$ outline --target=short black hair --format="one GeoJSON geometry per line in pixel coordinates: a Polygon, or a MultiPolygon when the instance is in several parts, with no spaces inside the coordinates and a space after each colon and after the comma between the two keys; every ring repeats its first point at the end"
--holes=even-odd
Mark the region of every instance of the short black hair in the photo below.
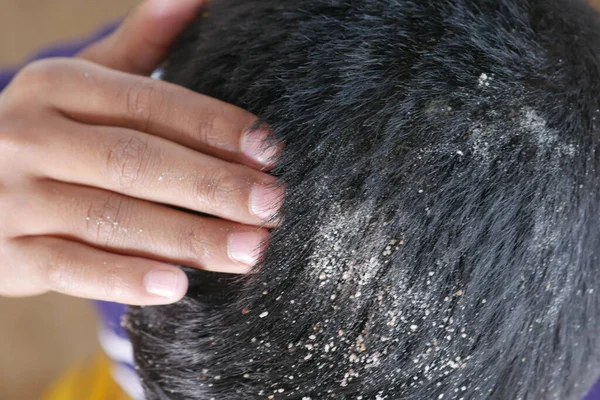
{"type": "Polygon", "coordinates": [[[272,231],[269,246],[254,273],[243,277],[187,269],[191,283],[187,298],[172,306],[132,308],[127,321],[147,399],[365,399],[579,399],[600,376],[600,207],[599,134],[600,98],[600,28],[598,14],[582,0],[218,0],[182,36],[169,59],[164,79],[250,110],[272,127],[272,141],[285,144],[274,173],[286,190],[281,226],[272,231]]]}

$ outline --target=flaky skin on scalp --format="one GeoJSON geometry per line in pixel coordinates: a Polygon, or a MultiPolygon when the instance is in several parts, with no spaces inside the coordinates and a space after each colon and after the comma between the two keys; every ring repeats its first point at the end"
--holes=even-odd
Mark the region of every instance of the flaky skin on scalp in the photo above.
{"type": "Polygon", "coordinates": [[[600,207],[599,138],[600,94],[600,28],[598,15],[582,1],[552,0],[218,0],[186,31],[171,55],[164,79],[250,110],[272,127],[274,140],[286,145],[273,173],[286,188],[282,227],[273,230],[270,245],[255,273],[241,278],[189,269],[191,284],[188,296],[176,305],[130,309],[127,325],[133,340],[139,369],[148,399],[313,399],[391,400],[396,399],[581,399],[600,374],[600,207]]]}

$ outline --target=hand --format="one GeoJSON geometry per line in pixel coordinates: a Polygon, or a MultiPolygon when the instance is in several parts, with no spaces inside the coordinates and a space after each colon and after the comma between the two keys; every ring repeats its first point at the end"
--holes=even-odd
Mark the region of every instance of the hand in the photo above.
{"type": "Polygon", "coordinates": [[[187,277],[175,264],[231,273],[245,273],[256,261],[259,246],[269,237],[264,227],[276,211],[283,193],[272,186],[274,178],[258,169],[267,168],[276,149],[261,151],[265,131],[250,131],[257,117],[236,107],[145,76],[164,58],[172,41],[199,11],[201,0],[150,0],[141,5],[113,35],[83,51],[78,58],[41,60],[25,67],[0,96],[0,295],[23,296],[55,291],[75,296],[142,305],[171,303],[180,299],[187,290],[187,277]],[[219,218],[192,215],[167,205],[205,213],[219,218]]]}

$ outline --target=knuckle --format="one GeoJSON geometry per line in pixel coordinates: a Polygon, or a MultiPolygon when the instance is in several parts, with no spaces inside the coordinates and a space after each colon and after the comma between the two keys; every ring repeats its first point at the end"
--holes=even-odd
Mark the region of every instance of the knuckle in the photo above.
{"type": "Polygon", "coordinates": [[[195,225],[183,230],[182,230],[177,241],[179,248],[179,253],[183,256],[187,263],[193,264],[197,264],[199,259],[205,259],[209,252],[210,246],[209,240],[203,233],[202,228],[195,225]]]}
{"type": "Polygon", "coordinates": [[[202,143],[211,144],[217,135],[216,128],[216,121],[217,117],[215,113],[207,110],[203,112],[202,118],[199,119],[197,129],[198,140],[202,143]]]}
{"type": "Polygon", "coordinates": [[[207,170],[204,174],[196,179],[193,188],[195,198],[203,204],[213,207],[217,207],[221,206],[223,202],[230,198],[231,193],[235,191],[236,187],[236,180],[230,171],[223,167],[218,167],[211,170],[207,170]]]}
{"type": "Polygon", "coordinates": [[[35,158],[34,154],[42,150],[45,142],[45,133],[54,131],[54,120],[50,121],[50,117],[32,110],[25,107],[21,110],[7,110],[9,115],[0,115],[0,163],[6,162],[9,167],[18,164],[25,164],[35,158]]]}
{"type": "Polygon", "coordinates": [[[29,87],[30,86],[37,86],[36,84],[44,82],[50,80],[49,73],[50,68],[48,67],[49,63],[48,60],[38,60],[40,61],[35,61],[28,64],[21,69],[14,78],[13,85],[18,87],[23,86],[29,87]]]}
{"type": "Polygon", "coordinates": [[[88,229],[94,235],[94,239],[96,243],[107,246],[114,245],[120,236],[121,227],[128,218],[128,212],[124,198],[116,193],[105,198],[97,198],[92,200],[87,210],[86,220],[88,229]]]}
{"type": "Polygon", "coordinates": [[[209,110],[204,112],[202,117],[199,121],[196,129],[199,141],[212,147],[221,148],[230,148],[232,144],[230,143],[231,139],[231,133],[229,132],[235,124],[232,123],[232,117],[226,113],[225,109],[214,106],[209,110]]]}
{"type": "Polygon", "coordinates": [[[46,272],[46,279],[49,289],[60,291],[71,290],[77,286],[78,278],[81,274],[82,270],[82,266],[75,263],[73,259],[66,250],[59,247],[55,247],[49,261],[46,272]]]}
{"type": "Polygon", "coordinates": [[[129,188],[140,182],[144,177],[152,158],[152,150],[149,144],[149,138],[133,136],[119,139],[116,144],[109,149],[107,157],[107,164],[108,178],[120,187],[129,188]]]}
{"type": "Polygon", "coordinates": [[[57,83],[57,78],[63,74],[70,67],[67,60],[59,58],[50,58],[31,62],[21,69],[14,79],[11,86],[22,94],[39,96],[40,92],[45,92],[52,89],[57,83]]]}
{"type": "Polygon", "coordinates": [[[16,161],[16,155],[21,154],[26,147],[26,141],[27,143],[25,132],[21,134],[18,133],[18,128],[13,127],[12,128],[8,122],[0,120],[0,161],[4,160],[9,161],[16,161]]]}
{"type": "Polygon", "coordinates": [[[105,298],[116,299],[124,298],[131,290],[131,286],[126,278],[126,273],[127,269],[123,266],[115,263],[111,263],[104,266],[102,277],[101,276],[100,288],[105,298]]]}
{"type": "Polygon", "coordinates": [[[16,107],[3,110],[0,110],[0,152],[4,157],[0,157],[0,162],[5,161],[11,164],[16,163],[20,163],[33,159],[33,154],[42,150],[47,138],[46,133],[53,133],[56,128],[56,121],[53,115],[36,110],[32,110],[31,104],[28,107],[16,105],[16,107]]]}
{"type": "Polygon", "coordinates": [[[125,88],[125,98],[126,108],[128,115],[137,121],[141,121],[143,125],[141,130],[146,132],[153,113],[152,101],[156,89],[156,85],[153,81],[142,80],[125,88]]]}

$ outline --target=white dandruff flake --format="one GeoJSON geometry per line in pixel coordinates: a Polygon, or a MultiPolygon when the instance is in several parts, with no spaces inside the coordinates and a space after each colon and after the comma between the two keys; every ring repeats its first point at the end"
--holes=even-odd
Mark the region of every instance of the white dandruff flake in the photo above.
{"type": "Polygon", "coordinates": [[[478,81],[479,86],[489,86],[489,80],[491,79],[486,73],[482,73],[479,78],[478,81]]]}

